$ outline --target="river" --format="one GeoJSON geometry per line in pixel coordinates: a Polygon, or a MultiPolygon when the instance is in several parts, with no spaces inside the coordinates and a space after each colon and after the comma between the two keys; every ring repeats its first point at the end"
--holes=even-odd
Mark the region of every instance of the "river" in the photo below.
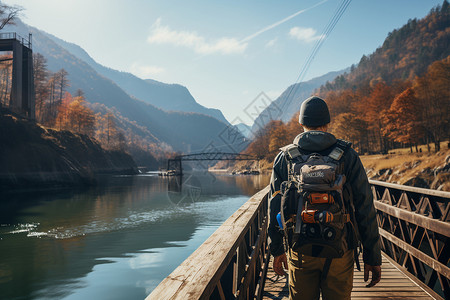
{"type": "Polygon", "coordinates": [[[185,174],[182,179],[160,177],[153,173],[131,176],[103,177],[97,186],[83,190],[57,190],[50,192],[1,196],[0,205],[0,299],[144,299],[151,291],[201,244],[235,211],[252,195],[269,183],[269,175],[245,176],[234,176],[201,172],[185,174]]]}

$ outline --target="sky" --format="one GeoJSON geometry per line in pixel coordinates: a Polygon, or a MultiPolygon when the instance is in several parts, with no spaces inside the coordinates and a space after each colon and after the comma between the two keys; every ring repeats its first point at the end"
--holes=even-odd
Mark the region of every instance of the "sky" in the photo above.
{"type": "Polygon", "coordinates": [[[404,25],[410,19],[424,17],[435,5],[442,4],[442,0],[364,0],[352,1],[331,33],[326,36],[322,34],[341,4],[342,0],[298,0],[294,1],[242,0],[216,1],[148,0],[2,0],[5,4],[23,6],[22,21],[81,47],[98,63],[117,70],[129,72],[143,79],[152,79],[167,83],[177,83],[187,87],[197,102],[207,107],[220,109],[230,122],[243,121],[251,126],[252,120],[243,112],[263,92],[273,101],[290,85],[297,82],[300,72],[318,40],[323,39],[323,44],[303,77],[305,81],[332,71],[337,71],[358,63],[362,55],[368,55],[381,45],[389,32],[404,25]]]}

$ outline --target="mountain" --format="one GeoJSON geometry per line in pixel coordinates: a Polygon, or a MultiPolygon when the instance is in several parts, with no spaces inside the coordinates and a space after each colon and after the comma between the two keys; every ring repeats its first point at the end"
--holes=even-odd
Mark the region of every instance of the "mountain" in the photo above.
{"type": "Polygon", "coordinates": [[[389,33],[382,46],[378,48],[370,55],[363,55],[359,63],[356,67],[352,67],[349,73],[338,77],[332,82],[325,84],[320,90],[321,92],[334,91],[346,89],[354,89],[359,86],[373,86],[378,82],[392,83],[396,80],[412,80],[417,76],[422,76],[433,62],[444,59],[450,54],[450,12],[449,3],[445,0],[442,5],[433,8],[427,16],[422,19],[410,19],[404,26],[389,33]]]}
{"type": "Polygon", "coordinates": [[[338,76],[349,71],[349,68],[343,70],[331,72],[328,73],[319,77],[314,78],[308,81],[291,85],[274,101],[262,111],[258,117],[256,118],[252,127],[252,132],[254,133],[263,128],[270,120],[280,120],[287,122],[299,111],[302,101],[310,97],[315,90],[327,82],[331,81],[338,76]]]}
{"type": "Polygon", "coordinates": [[[33,36],[33,52],[42,54],[48,61],[48,70],[55,72],[63,68],[67,71],[70,84],[68,91],[73,94],[79,89],[83,90],[87,101],[91,103],[97,103],[100,107],[103,105],[120,114],[121,119],[127,121],[130,129],[145,128],[146,130],[136,130],[132,132],[143,139],[149,139],[148,131],[152,134],[151,141],[161,146],[167,145],[175,151],[187,152],[191,151],[201,151],[211,145],[215,147],[232,146],[233,142],[239,145],[244,136],[239,136],[230,142],[220,137],[227,128],[228,124],[220,121],[213,117],[202,114],[190,112],[165,111],[129,95],[112,80],[100,74],[87,63],[62,47],[46,34],[36,28],[26,25],[18,19],[16,25],[8,27],[5,31],[15,31],[24,36],[31,32],[33,36]]]}
{"type": "Polygon", "coordinates": [[[339,75],[333,82],[329,82],[320,88],[319,93],[327,101],[333,121],[329,129],[339,137],[352,142],[359,151],[372,153],[377,152],[386,153],[392,148],[410,146],[412,152],[414,145],[417,152],[419,144],[427,144],[434,143],[436,151],[440,151],[440,142],[448,140],[450,107],[450,6],[448,1],[444,0],[442,4],[432,9],[428,15],[421,19],[411,19],[403,26],[390,32],[381,46],[368,56],[364,55],[357,66],[353,66],[348,74],[339,75]]]}
{"type": "Polygon", "coordinates": [[[251,138],[252,134],[251,129],[251,127],[243,123],[238,123],[240,124],[235,125],[235,128],[241,132],[241,134],[247,138],[251,138]]]}
{"type": "Polygon", "coordinates": [[[93,59],[89,55],[86,51],[79,46],[75,44],[67,42],[53,35],[44,32],[42,33],[51,39],[60,46],[78,58],[82,60],[92,67],[95,71],[103,76],[112,80],[123,90],[130,95],[145,102],[167,111],[172,111],[195,112],[211,116],[227,124],[229,123],[225,118],[220,110],[205,107],[196,102],[187,88],[178,84],[168,84],[149,79],[143,80],[130,73],[118,71],[104,66],[98,63],[93,59]]]}

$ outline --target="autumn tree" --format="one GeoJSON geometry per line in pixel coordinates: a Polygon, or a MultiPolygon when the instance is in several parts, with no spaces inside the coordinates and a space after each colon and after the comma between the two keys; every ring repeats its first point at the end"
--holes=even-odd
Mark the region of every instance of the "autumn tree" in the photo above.
{"type": "Polygon", "coordinates": [[[67,117],[67,121],[69,125],[71,130],[76,132],[93,136],[95,123],[95,117],[94,113],[91,109],[86,106],[86,101],[81,97],[75,97],[68,107],[67,117]]]}
{"type": "Polygon", "coordinates": [[[70,125],[68,117],[70,104],[73,100],[73,98],[70,93],[66,92],[64,97],[58,107],[58,113],[57,115],[55,124],[59,130],[63,129],[67,129],[70,130],[70,125]]]}
{"type": "Polygon", "coordinates": [[[387,114],[389,122],[388,123],[383,130],[385,134],[389,135],[394,141],[409,145],[412,153],[412,145],[416,146],[416,152],[417,150],[417,146],[422,137],[420,111],[420,106],[416,97],[413,89],[410,87],[403,92],[396,96],[387,114]]]}
{"type": "Polygon", "coordinates": [[[48,87],[47,83],[48,83],[49,72],[47,68],[47,59],[41,54],[37,53],[33,55],[33,69],[35,92],[36,121],[41,122],[43,121],[44,110],[45,108],[45,103],[48,98],[49,94],[48,87]]]}
{"type": "Polygon", "coordinates": [[[360,100],[358,109],[364,120],[367,122],[369,131],[371,135],[373,148],[386,153],[388,149],[386,137],[383,133],[383,128],[386,122],[386,114],[391,105],[394,96],[390,87],[384,82],[377,82],[370,94],[360,100]]]}
{"type": "Polygon", "coordinates": [[[428,69],[427,73],[423,76],[416,79],[414,86],[414,90],[421,104],[421,108],[423,123],[423,125],[427,133],[427,138],[435,144],[436,151],[440,151],[440,142],[448,138],[449,134],[450,96],[450,92],[449,88],[450,84],[450,55],[448,57],[440,61],[434,62],[428,69]]]}
{"type": "Polygon", "coordinates": [[[303,132],[303,129],[299,123],[299,112],[297,112],[286,125],[287,134],[286,141],[285,145],[292,143],[295,137],[299,134],[303,132]]]}
{"type": "Polygon", "coordinates": [[[253,138],[253,140],[244,152],[250,154],[254,155],[258,157],[263,158],[268,154],[269,150],[269,146],[268,141],[269,143],[269,137],[265,128],[263,128],[258,130],[255,134],[253,138]]]}
{"type": "Polygon", "coordinates": [[[279,148],[285,146],[285,145],[291,143],[289,142],[288,141],[288,132],[285,124],[281,121],[271,121],[271,124],[269,125],[269,129],[268,133],[269,137],[269,153],[270,157],[275,157],[275,155],[279,152],[279,148]]]}
{"type": "Polygon", "coordinates": [[[354,112],[356,108],[355,105],[359,100],[361,98],[358,92],[348,89],[337,92],[333,90],[323,97],[326,101],[330,111],[331,116],[333,117],[343,113],[354,112]]]}
{"type": "Polygon", "coordinates": [[[83,90],[79,89],[78,88],[75,94],[76,97],[85,97],[85,94],[83,90]]]}
{"type": "Polygon", "coordinates": [[[330,125],[329,131],[337,137],[348,141],[353,143],[355,149],[360,152],[363,153],[370,151],[368,146],[367,133],[367,123],[360,117],[354,113],[350,112],[342,113],[334,118],[330,125]]]}
{"type": "Polygon", "coordinates": [[[105,115],[100,114],[102,113],[97,113],[95,117],[96,119],[96,126],[95,137],[105,148],[110,149],[123,149],[125,144],[125,136],[122,131],[117,127],[117,123],[116,118],[112,112],[108,111],[105,115]]]}
{"type": "Polygon", "coordinates": [[[71,86],[70,85],[68,78],[68,72],[63,68],[54,74],[56,82],[56,86],[57,100],[59,102],[61,102],[67,87],[71,86]]]}
{"type": "MultiPolygon", "coordinates": [[[[268,123],[262,128],[256,132],[252,142],[247,148],[244,152],[254,155],[258,157],[267,158],[272,155],[270,151],[271,135],[274,130],[283,122],[279,121],[275,121],[273,120],[268,123]]],[[[272,147],[276,147],[273,144],[272,147]]]]}
{"type": "Polygon", "coordinates": [[[63,97],[67,87],[70,86],[68,79],[68,74],[65,69],[61,69],[57,72],[52,74],[47,82],[48,98],[48,116],[46,117],[47,125],[53,124],[58,112],[58,108],[61,103],[63,97]]]}

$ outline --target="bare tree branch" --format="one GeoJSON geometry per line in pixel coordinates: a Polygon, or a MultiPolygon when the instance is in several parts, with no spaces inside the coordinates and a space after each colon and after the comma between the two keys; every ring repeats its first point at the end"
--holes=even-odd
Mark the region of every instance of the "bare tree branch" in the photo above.
{"type": "Polygon", "coordinates": [[[11,6],[4,4],[0,4],[0,30],[1,30],[8,24],[14,25],[16,23],[13,21],[19,17],[20,13],[24,10],[23,7],[19,6],[11,6]]]}

